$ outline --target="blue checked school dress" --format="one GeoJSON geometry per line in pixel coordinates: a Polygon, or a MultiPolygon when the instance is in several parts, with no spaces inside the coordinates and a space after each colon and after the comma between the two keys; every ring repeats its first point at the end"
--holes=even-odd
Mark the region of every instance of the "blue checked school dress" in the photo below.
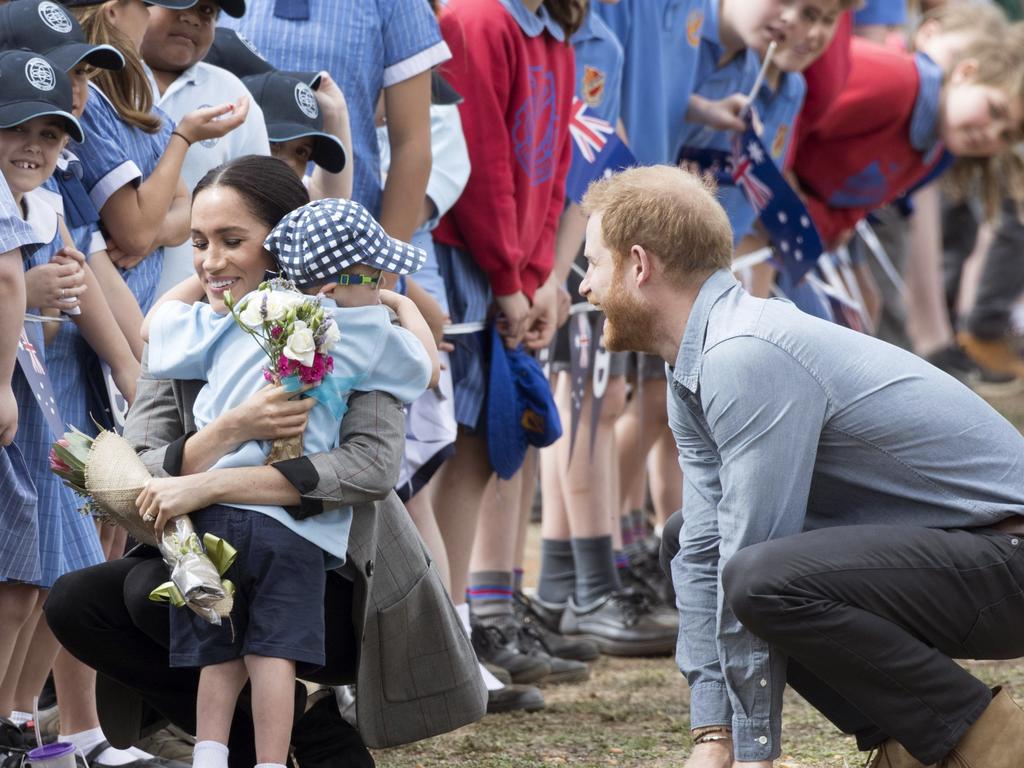
{"type": "MultiPolygon", "coordinates": [[[[71,142],[71,148],[82,164],[82,181],[96,209],[100,211],[112,195],[127,184],[138,185],[151,175],[165,151],[175,124],[159,107],[152,110],[164,120],[157,133],[150,134],[123,121],[104,93],[96,85],[90,84],[89,96],[84,113],[80,120],[87,139],[86,143],[71,142]]],[[[144,313],[148,312],[154,302],[163,264],[163,248],[157,248],[136,266],[121,272],[144,313]]]]}
{"type": "MultiPolygon", "coordinates": [[[[49,469],[49,450],[55,439],[32,390],[20,367],[16,366],[12,384],[19,408],[19,425],[14,442],[23,457],[28,478],[35,487],[38,531],[38,578],[25,580],[47,589],[63,574],[103,562],[104,558],[95,526],[91,518],[80,513],[78,499],[49,469]]],[[[41,195],[33,193],[25,196],[29,220],[44,243],[31,255],[23,258],[25,271],[46,263],[64,246],[57,227],[57,215],[41,195]]],[[[47,364],[40,324],[28,322],[26,331],[40,361],[47,364]]],[[[3,541],[0,539],[0,558],[6,557],[3,541]]],[[[38,314],[38,310],[30,309],[30,313],[38,314]]]]}

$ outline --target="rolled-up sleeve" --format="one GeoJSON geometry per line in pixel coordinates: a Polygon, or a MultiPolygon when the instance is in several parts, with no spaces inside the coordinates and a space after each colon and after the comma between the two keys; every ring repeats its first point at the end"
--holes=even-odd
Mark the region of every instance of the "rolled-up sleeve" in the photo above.
{"type": "MultiPolygon", "coordinates": [[[[700,404],[721,463],[718,473],[721,491],[716,517],[719,535],[717,581],[717,651],[733,711],[732,728],[737,761],[775,760],[780,754],[782,697],[785,686],[785,658],[745,629],[725,603],[721,580],[722,569],[735,552],[753,544],[799,533],[803,528],[819,438],[829,410],[829,400],[823,387],[791,354],[770,342],[747,335],[729,339],[704,352],[700,404]],[[771,393],[771,397],[757,397],[758,389],[771,393]]],[[[702,541],[697,530],[693,547],[702,541]]],[[[703,623],[699,630],[705,634],[710,628],[703,623]]],[[[700,577],[707,580],[709,574],[702,570],[700,577]]]]}

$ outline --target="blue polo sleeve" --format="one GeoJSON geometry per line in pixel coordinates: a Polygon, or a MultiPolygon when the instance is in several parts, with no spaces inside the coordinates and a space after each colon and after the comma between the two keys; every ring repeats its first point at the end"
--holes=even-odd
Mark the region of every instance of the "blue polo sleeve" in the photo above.
{"type": "Polygon", "coordinates": [[[150,374],[153,378],[209,381],[210,373],[217,348],[217,343],[234,324],[234,319],[229,315],[217,315],[208,304],[200,302],[191,305],[178,301],[169,301],[159,307],[151,319],[148,346],[148,365],[150,374]]]}
{"type": "Polygon", "coordinates": [[[33,230],[23,219],[4,178],[0,175],[0,254],[9,252],[19,248],[27,248],[31,246],[37,246],[41,243],[33,230]]]}
{"type": "Polygon", "coordinates": [[[431,366],[430,361],[422,345],[415,335],[401,327],[389,326],[383,334],[377,349],[377,355],[373,367],[357,388],[362,391],[380,391],[391,395],[402,402],[409,403],[416,399],[425,392],[430,380],[431,366]]]}
{"type": "Polygon", "coordinates": [[[98,90],[91,86],[89,98],[81,121],[86,141],[82,144],[73,144],[72,150],[82,163],[82,181],[94,206],[99,211],[117,190],[129,183],[138,184],[142,179],[142,172],[127,152],[126,126],[106,99],[98,90]]]}
{"type": "Polygon", "coordinates": [[[429,5],[421,0],[392,0],[381,3],[381,34],[383,46],[383,87],[388,87],[413,77],[451,58],[450,52],[442,37],[438,23],[429,5]]]}

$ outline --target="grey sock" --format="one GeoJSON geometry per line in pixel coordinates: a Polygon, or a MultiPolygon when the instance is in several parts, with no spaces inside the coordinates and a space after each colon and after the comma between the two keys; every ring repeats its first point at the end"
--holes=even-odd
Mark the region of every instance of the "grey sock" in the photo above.
{"type": "Polygon", "coordinates": [[[620,589],[621,585],[616,568],[611,535],[588,538],[573,538],[571,542],[573,555],[576,565],[575,601],[577,605],[587,605],[613,591],[620,589]]]}
{"type": "Polygon", "coordinates": [[[649,534],[646,512],[642,509],[633,509],[630,514],[632,520],[633,530],[633,537],[635,541],[642,541],[649,534]]]}
{"type": "Polygon", "coordinates": [[[543,602],[563,604],[574,591],[576,576],[572,544],[567,540],[541,539],[541,563],[537,595],[543,602]]]}
{"type": "Polygon", "coordinates": [[[471,611],[474,615],[481,618],[499,616],[507,614],[512,616],[513,582],[513,575],[511,571],[480,571],[470,573],[467,595],[471,611]]]}

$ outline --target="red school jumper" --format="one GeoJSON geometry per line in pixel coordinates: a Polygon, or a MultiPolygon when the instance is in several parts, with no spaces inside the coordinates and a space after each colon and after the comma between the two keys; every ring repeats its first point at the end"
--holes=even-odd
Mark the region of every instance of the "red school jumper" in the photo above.
{"type": "Polygon", "coordinates": [[[856,38],[851,43],[851,70],[843,92],[800,142],[793,167],[805,192],[808,208],[823,240],[829,244],[873,210],[899,197],[925,176],[941,157],[940,144],[924,155],[910,143],[910,125],[920,86],[920,75],[913,55],[856,38]]]}
{"type": "Polygon", "coordinates": [[[495,297],[522,291],[529,299],[553,271],[555,231],[564,205],[565,183],[571,159],[569,121],[575,80],[573,47],[545,32],[529,38],[498,0],[450,0],[439,22],[453,58],[443,66],[443,74],[464,99],[459,109],[472,169],[467,185],[456,205],[444,216],[432,235],[439,242],[466,250],[487,275],[495,297]]]}

